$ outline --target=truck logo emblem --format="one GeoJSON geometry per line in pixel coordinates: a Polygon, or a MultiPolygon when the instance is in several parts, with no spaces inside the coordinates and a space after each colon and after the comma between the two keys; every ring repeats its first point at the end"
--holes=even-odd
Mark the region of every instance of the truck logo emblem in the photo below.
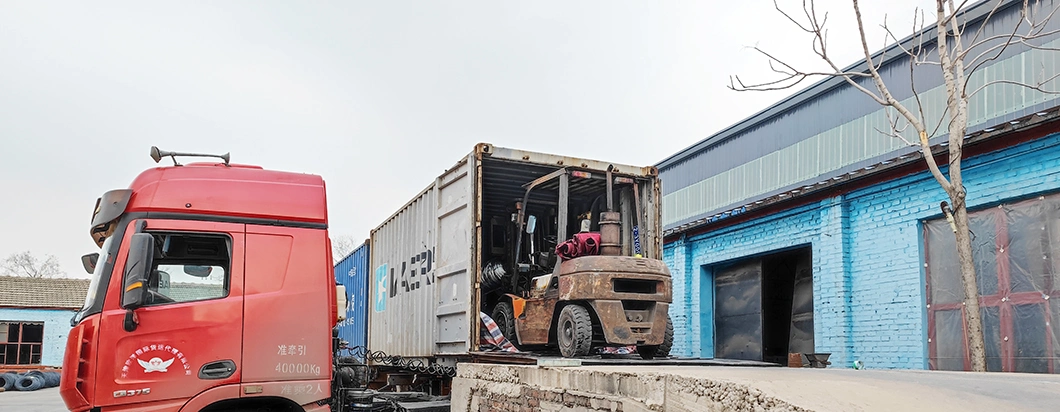
{"type": "Polygon", "coordinates": [[[137,365],[143,368],[144,374],[155,372],[166,373],[171,367],[179,370],[183,369],[185,376],[192,376],[191,363],[188,358],[178,348],[166,344],[160,343],[158,344],[145,345],[135,349],[125,361],[121,368],[121,378],[129,378],[130,372],[132,372],[134,376],[139,373],[135,371],[137,365]]]}
{"type": "Polygon", "coordinates": [[[137,359],[138,363],[143,367],[145,373],[158,372],[167,372],[167,368],[172,364],[175,359],[176,358],[172,358],[167,361],[162,361],[161,358],[155,357],[146,362],[140,359],[137,359]]]}

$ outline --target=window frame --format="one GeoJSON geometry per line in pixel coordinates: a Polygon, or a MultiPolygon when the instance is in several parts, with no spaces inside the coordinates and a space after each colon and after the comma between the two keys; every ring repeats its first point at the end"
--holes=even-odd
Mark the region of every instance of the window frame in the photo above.
{"type": "Polygon", "coordinates": [[[41,321],[32,321],[0,320],[0,325],[4,325],[5,329],[9,329],[12,324],[17,324],[19,329],[18,334],[17,341],[14,342],[10,341],[10,334],[6,333],[5,342],[0,342],[3,348],[2,352],[3,360],[0,364],[6,366],[29,365],[42,365],[43,353],[44,332],[45,322],[41,321]],[[30,342],[24,341],[26,325],[39,325],[41,329],[41,338],[39,342],[30,342]],[[15,345],[15,363],[9,363],[7,357],[7,345],[15,345]],[[24,345],[29,345],[29,363],[20,362],[22,351],[24,345]],[[33,347],[37,347],[36,355],[34,355],[33,347]],[[34,356],[36,356],[36,362],[34,362],[34,356]]]}
{"type": "MultiPolygon", "coordinates": [[[[212,262],[205,265],[200,262],[181,262],[187,259],[178,259],[174,262],[157,257],[152,261],[152,273],[158,270],[159,266],[168,265],[176,266],[183,265],[220,266],[224,272],[222,287],[223,293],[219,296],[200,299],[166,302],[148,303],[143,307],[163,307],[171,305],[226,299],[231,295],[232,269],[233,264],[234,244],[231,234],[226,232],[206,232],[196,231],[162,230],[155,231],[147,230],[146,233],[156,236],[172,235],[190,237],[196,236],[201,237],[223,239],[225,247],[226,259],[223,265],[212,262]]],[[[162,279],[149,279],[147,290],[152,293],[156,293],[172,300],[171,296],[162,294],[157,290],[162,279]]],[[[172,288],[172,280],[170,280],[170,288],[172,288]]]]}

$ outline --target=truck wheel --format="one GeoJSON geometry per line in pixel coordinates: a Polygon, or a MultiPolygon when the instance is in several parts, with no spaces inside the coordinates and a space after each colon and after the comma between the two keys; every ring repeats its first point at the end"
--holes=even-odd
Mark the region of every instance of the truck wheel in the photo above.
{"type": "Polygon", "coordinates": [[[518,346],[515,329],[514,316],[514,312],[510,303],[506,301],[500,301],[495,307],[492,314],[492,317],[498,328],[507,340],[518,346]]]}
{"type": "Polygon", "coordinates": [[[564,307],[561,312],[558,321],[557,339],[562,356],[569,357],[583,356],[589,353],[592,342],[592,322],[588,312],[584,307],[572,304],[564,307]]]}
{"type": "Polygon", "coordinates": [[[668,358],[673,342],[673,324],[668,314],[667,316],[667,322],[663,341],[661,345],[643,346],[638,346],[637,351],[643,359],[650,360],[656,358],[668,358]]]}

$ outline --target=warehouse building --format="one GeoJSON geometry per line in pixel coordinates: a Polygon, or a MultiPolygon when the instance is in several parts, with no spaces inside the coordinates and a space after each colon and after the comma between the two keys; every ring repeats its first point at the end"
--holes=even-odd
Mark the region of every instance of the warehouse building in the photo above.
{"type": "MultiPolygon", "coordinates": [[[[832,367],[849,367],[859,360],[866,368],[969,369],[961,286],[954,248],[954,237],[939,208],[947,196],[927,171],[919,149],[875,130],[888,130],[888,116],[882,107],[838,78],[820,82],[664,160],[658,165],[664,186],[665,257],[674,279],[672,313],[676,334],[673,353],[678,356],[755,359],[787,363],[788,353],[829,353],[832,367]]],[[[967,191],[990,370],[1060,373],[1060,211],[1060,96],[1012,85],[987,83],[1001,79],[1034,83],[1043,73],[1046,80],[1060,70],[1060,53],[1014,44],[969,78],[969,91],[987,85],[971,99],[963,169],[967,191]]],[[[895,46],[874,55],[885,62],[880,70],[897,99],[914,108],[909,59],[895,46]]],[[[917,66],[911,77],[931,121],[942,119],[946,88],[938,66],[917,66]]],[[[1008,0],[985,25],[983,37],[1012,33],[1022,2],[1008,0]]],[[[961,18],[967,19],[970,37],[997,2],[980,3],[969,7],[961,18]]],[[[946,153],[945,126],[932,139],[937,155],[946,153]]],[[[1060,43],[1055,35],[1039,44],[1056,49],[1060,43]]],[[[1060,91],[1060,81],[1049,81],[1042,89],[1060,91]]],[[[867,71],[864,62],[847,70],[867,71]]],[[[930,43],[934,27],[924,33],[930,43]]],[[[1060,28],[1055,20],[1046,31],[1060,28]]]]}
{"type": "Polygon", "coordinates": [[[89,284],[89,279],[61,279],[0,276],[0,370],[36,369],[46,366],[61,367],[68,334],[71,328],[70,321],[76,311],[83,305],[89,284]]]}

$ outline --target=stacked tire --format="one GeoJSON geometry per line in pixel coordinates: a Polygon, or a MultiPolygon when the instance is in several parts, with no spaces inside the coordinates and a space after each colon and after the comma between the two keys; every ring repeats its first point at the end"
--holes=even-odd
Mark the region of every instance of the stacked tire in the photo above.
{"type": "Polygon", "coordinates": [[[4,391],[10,391],[14,390],[15,384],[20,377],[16,372],[11,371],[0,374],[0,387],[2,387],[4,391]]]}
{"type": "Polygon", "coordinates": [[[46,388],[59,386],[61,375],[59,372],[51,371],[40,371],[34,370],[20,374],[13,372],[6,372],[0,376],[0,381],[5,391],[15,390],[22,391],[32,391],[46,388]]]}

